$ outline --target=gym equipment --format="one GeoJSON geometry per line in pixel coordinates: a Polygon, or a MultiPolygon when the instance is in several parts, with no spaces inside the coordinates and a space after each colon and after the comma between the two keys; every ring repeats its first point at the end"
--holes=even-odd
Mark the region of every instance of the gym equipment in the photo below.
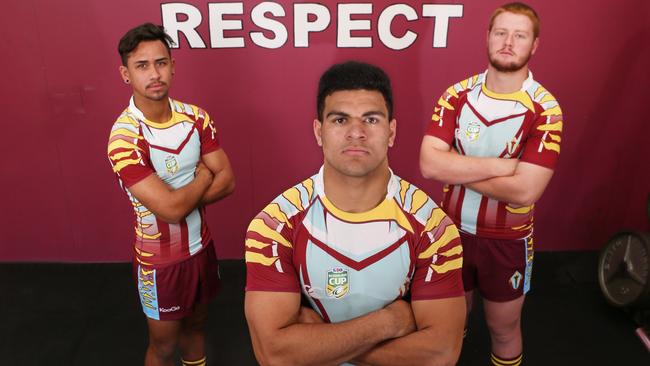
{"type": "MultiPolygon", "coordinates": [[[[612,305],[621,308],[631,315],[637,327],[635,332],[647,349],[650,351],[650,338],[646,329],[649,329],[650,321],[650,233],[626,231],[618,233],[606,243],[600,254],[598,265],[598,279],[601,290],[607,301],[612,305]]],[[[650,194],[647,203],[648,218],[650,221],[650,194]]]]}

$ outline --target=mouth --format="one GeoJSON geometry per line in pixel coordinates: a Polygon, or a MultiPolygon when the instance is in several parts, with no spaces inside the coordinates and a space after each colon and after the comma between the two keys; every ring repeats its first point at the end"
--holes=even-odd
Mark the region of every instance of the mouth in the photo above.
{"type": "Polygon", "coordinates": [[[346,155],[353,156],[364,156],[369,154],[369,152],[366,148],[358,147],[354,146],[356,147],[348,147],[344,149],[343,149],[342,153],[346,155]]]}
{"type": "Polygon", "coordinates": [[[502,50],[497,53],[501,55],[513,56],[515,56],[513,55],[515,54],[510,51],[504,50],[502,50]]]}
{"type": "Polygon", "coordinates": [[[149,84],[147,87],[147,89],[152,89],[156,90],[161,89],[163,88],[165,84],[161,82],[154,82],[156,83],[149,84]]]}

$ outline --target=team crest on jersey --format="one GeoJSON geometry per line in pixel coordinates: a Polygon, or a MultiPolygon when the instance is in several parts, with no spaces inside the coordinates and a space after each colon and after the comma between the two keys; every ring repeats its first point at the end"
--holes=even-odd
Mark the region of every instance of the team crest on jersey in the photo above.
{"type": "Polygon", "coordinates": [[[179,164],[175,156],[171,155],[170,155],[165,158],[165,164],[167,172],[173,175],[174,174],[179,170],[179,164]]]}
{"type": "Polygon", "coordinates": [[[480,126],[478,123],[474,122],[470,122],[467,127],[465,131],[465,136],[467,141],[469,142],[473,142],[477,141],[480,133],[480,126]]]}
{"type": "Polygon", "coordinates": [[[349,284],[348,269],[337,267],[333,268],[327,272],[327,281],[326,292],[329,297],[333,297],[339,299],[345,296],[349,291],[349,284]]]}
{"type": "Polygon", "coordinates": [[[515,290],[517,290],[519,287],[521,283],[522,277],[523,277],[519,271],[515,271],[513,275],[511,276],[509,280],[511,287],[515,290]]]}

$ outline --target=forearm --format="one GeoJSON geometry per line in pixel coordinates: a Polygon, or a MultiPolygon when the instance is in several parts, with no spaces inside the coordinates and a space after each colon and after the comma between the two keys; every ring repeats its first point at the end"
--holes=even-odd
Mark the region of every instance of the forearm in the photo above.
{"type": "Polygon", "coordinates": [[[476,157],[460,155],[447,144],[441,140],[427,135],[423,140],[420,153],[420,167],[422,175],[428,179],[432,179],[449,184],[463,184],[501,176],[509,176],[514,174],[518,160],[514,159],[506,159],[490,157],[476,157]]]}
{"type": "Polygon", "coordinates": [[[235,181],[233,173],[229,171],[227,172],[221,172],[216,175],[213,180],[212,183],[202,196],[200,202],[203,205],[211,204],[227,196],[233,192],[235,187],[235,181]]]}
{"type": "Polygon", "coordinates": [[[515,176],[511,177],[499,177],[465,184],[465,186],[486,196],[496,200],[513,204],[520,206],[528,206],[535,202],[532,199],[530,190],[520,182],[522,181],[515,176]]]}
{"type": "Polygon", "coordinates": [[[169,223],[177,223],[185,217],[198,206],[201,199],[209,187],[212,181],[211,177],[207,174],[200,174],[195,177],[193,181],[182,187],[174,190],[170,188],[168,196],[162,200],[164,206],[157,212],[153,213],[161,219],[169,223]]]}
{"type": "Polygon", "coordinates": [[[394,336],[395,329],[382,310],[379,310],[358,318],[339,323],[314,323],[308,324],[296,323],[280,329],[270,337],[265,337],[265,342],[253,340],[254,346],[258,360],[262,365],[333,365],[345,362],[369,350],[378,343],[394,336]]]}
{"type": "Polygon", "coordinates": [[[383,366],[416,365],[431,366],[454,365],[457,360],[460,353],[461,343],[462,339],[460,334],[455,334],[449,337],[455,338],[450,343],[449,338],[439,342],[435,341],[437,338],[432,328],[423,329],[400,338],[396,338],[382,343],[356,358],[352,362],[359,366],[364,365],[383,366]]]}
{"type": "Polygon", "coordinates": [[[517,169],[514,175],[509,177],[499,177],[466,184],[466,187],[494,199],[519,206],[529,206],[535,203],[539,199],[549,182],[554,172],[550,169],[523,162],[517,165],[517,169]]]}

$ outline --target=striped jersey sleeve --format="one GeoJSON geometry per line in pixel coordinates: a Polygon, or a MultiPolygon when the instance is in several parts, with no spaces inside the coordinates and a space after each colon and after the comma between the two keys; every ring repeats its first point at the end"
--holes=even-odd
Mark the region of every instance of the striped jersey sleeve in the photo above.
{"type": "Polygon", "coordinates": [[[553,170],[559,157],[563,123],[563,118],[561,109],[555,97],[543,87],[540,84],[536,83],[528,92],[531,96],[536,106],[535,115],[536,119],[531,129],[524,149],[521,156],[520,160],[533,164],[539,165],[553,170]]]}
{"type": "MultiPolygon", "coordinates": [[[[444,298],[462,296],[464,292],[462,281],[462,268],[463,260],[461,243],[458,230],[452,221],[441,208],[437,207],[426,211],[428,216],[420,233],[419,240],[416,247],[416,266],[411,285],[411,291],[412,299],[417,300],[444,298]]],[[[432,200],[431,205],[435,206],[432,200]]]]}
{"type": "Polygon", "coordinates": [[[453,145],[456,126],[456,121],[460,96],[473,87],[479,82],[479,75],[475,75],[449,87],[442,95],[435,104],[431,120],[426,131],[426,135],[430,135],[438,138],[451,145],[453,145]]]}
{"type": "Polygon", "coordinates": [[[154,172],[153,168],[148,157],[148,149],[145,141],[142,135],[139,122],[131,116],[125,110],[116,121],[113,126],[109,138],[107,152],[113,171],[117,176],[123,188],[127,188],[142,180],[154,172]]]}
{"type": "Polygon", "coordinates": [[[247,270],[247,278],[246,291],[254,291],[300,292],[300,280],[293,262],[294,239],[294,230],[297,220],[309,205],[313,194],[313,179],[309,178],[284,192],[262,210],[251,222],[246,232],[245,249],[245,258],[247,270]]]}

